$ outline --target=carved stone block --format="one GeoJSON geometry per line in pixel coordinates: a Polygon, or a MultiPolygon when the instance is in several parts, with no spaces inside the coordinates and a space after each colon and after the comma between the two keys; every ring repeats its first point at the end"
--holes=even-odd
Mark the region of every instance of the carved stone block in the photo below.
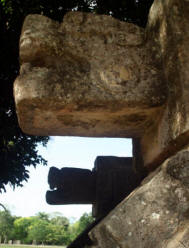
{"type": "Polygon", "coordinates": [[[132,166],[133,161],[132,157],[125,157],[103,156],[98,156],[95,161],[94,171],[96,174],[96,200],[93,206],[93,215],[98,218],[104,216],[111,210],[128,195],[139,185],[142,179],[141,176],[136,173],[133,169],[133,164],[132,166]]]}
{"type": "Polygon", "coordinates": [[[60,170],[54,167],[51,167],[49,172],[48,181],[51,191],[47,191],[46,197],[47,203],[52,204],[93,204],[93,217],[100,218],[104,216],[118,204],[122,200],[136,188],[140,183],[142,179],[139,175],[134,172],[132,166],[132,158],[121,157],[103,156],[98,156],[95,161],[95,166],[93,171],[88,170],[84,169],[74,168],[67,168],[65,167],[60,170]]]}
{"type": "Polygon", "coordinates": [[[21,65],[20,76],[15,80],[14,91],[19,122],[23,131],[29,134],[40,135],[61,135],[107,137],[126,137],[141,136],[144,130],[152,124],[159,109],[166,99],[166,90],[162,78],[162,70],[154,63],[150,50],[151,44],[146,43],[144,36],[144,30],[133,24],[122,22],[108,16],[77,12],[71,12],[66,14],[62,23],[55,22],[45,16],[35,15],[27,16],[24,23],[20,40],[20,57],[21,65]]]}
{"type": "Polygon", "coordinates": [[[91,204],[95,202],[96,200],[95,193],[96,189],[95,180],[95,175],[91,171],[87,169],[73,168],[69,168],[65,167],[61,169],[60,170],[54,167],[51,167],[49,173],[48,177],[48,181],[50,188],[54,191],[47,191],[46,197],[47,203],[52,204],[91,204]]]}

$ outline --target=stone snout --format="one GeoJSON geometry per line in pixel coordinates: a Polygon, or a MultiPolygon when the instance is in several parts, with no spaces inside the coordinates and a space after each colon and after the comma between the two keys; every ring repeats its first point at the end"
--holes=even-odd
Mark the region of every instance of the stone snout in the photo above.
{"type": "Polygon", "coordinates": [[[47,191],[46,197],[47,203],[51,204],[55,204],[57,205],[62,204],[66,205],[67,204],[92,204],[95,200],[95,175],[89,170],[85,169],[73,168],[69,168],[65,167],[61,169],[60,170],[55,167],[51,167],[49,173],[48,177],[48,181],[50,188],[53,191],[47,191]]]}
{"type": "Polygon", "coordinates": [[[92,172],[86,169],[74,168],[70,168],[66,167],[59,169],[51,166],[48,177],[48,181],[51,191],[47,191],[46,196],[47,203],[52,204],[58,205],[73,204],[93,204],[93,216],[98,219],[106,215],[111,210],[128,195],[141,183],[142,177],[137,174],[133,171],[132,164],[132,158],[128,158],[107,156],[98,156],[95,161],[95,166],[92,172]]]}
{"type": "Polygon", "coordinates": [[[66,13],[63,23],[56,22],[46,17],[38,15],[29,15],[24,23],[20,40],[20,57],[21,65],[20,76],[15,80],[14,91],[19,123],[23,131],[29,134],[40,135],[62,135],[102,137],[139,137],[156,120],[162,105],[166,99],[166,91],[163,83],[161,69],[154,62],[150,52],[151,45],[145,42],[143,29],[130,23],[125,23],[108,16],[77,12],[66,13]]]}
{"type": "MultiPolygon", "coordinates": [[[[139,149],[141,153],[141,161],[137,155],[136,160],[150,170],[158,166],[167,158],[183,148],[189,141],[188,125],[189,121],[188,96],[188,53],[188,35],[181,35],[188,32],[188,23],[187,6],[181,21],[174,11],[175,22],[169,22],[171,14],[171,8],[164,8],[164,1],[155,1],[150,12],[148,25],[145,30],[129,23],[121,22],[109,16],[89,14],[90,13],[72,12],[66,14],[62,23],[55,22],[46,17],[38,15],[29,15],[24,22],[20,42],[20,56],[21,66],[20,75],[16,80],[14,86],[14,92],[19,123],[23,131],[29,134],[40,135],[62,135],[96,137],[128,137],[140,139],[139,149]],[[166,17],[161,20],[158,10],[166,17]]],[[[181,3],[175,0],[171,3],[182,9],[181,3]]],[[[180,14],[184,11],[180,8],[180,14]]]]}

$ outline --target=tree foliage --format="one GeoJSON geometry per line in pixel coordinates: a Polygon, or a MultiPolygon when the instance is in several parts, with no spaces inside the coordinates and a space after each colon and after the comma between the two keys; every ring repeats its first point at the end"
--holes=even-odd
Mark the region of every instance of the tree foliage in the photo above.
{"type": "Polygon", "coordinates": [[[19,127],[16,114],[13,95],[13,83],[15,78],[18,74],[19,69],[18,48],[18,44],[22,19],[16,17],[24,15],[18,12],[21,10],[15,10],[12,5],[11,1],[1,0],[0,5],[0,62],[1,66],[0,69],[0,168],[1,172],[0,181],[0,192],[9,182],[13,187],[18,186],[22,186],[21,182],[29,178],[27,167],[32,165],[35,167],[40,163],[45,165],[46,161],[37,153],[37,144],[47,145],[48,137],[30,136],[23,133],[19,127]]]}
{"type": "Polygon", "coordinates": [[[14,217],[10,214],[11,213],[7,210],[3,211],[0,211],[0,238],[1,242],[6,242],[10,237],[13,231],[13,227],[14,217]]]}
{"type": "Polygon", "coordinates": [[[78,222],[77,223],[78,227],[77,225],[77,235],[78,235],[84,231],[86,227],[90,225],[94,220],[94,219],[91,214],[85,213],[80,217],[80,218],[78,222]]]}
{"type": "Polygon", "coordinates": [[[25,243],[28,243],[28,233],[29,227],[32,223],[33,221],[33,217],[21,217],[19,218],[20,217],[16,218],[13,224],[13,235],[12,239],[13,238],[16,240],[21,240],[25,243]]]}
{"type": "Polygon", "coordinates": [[[31,243],[54,245],[67,245],[73,241],[93,220],[91,214],[84,213],[78,221],[74,223],[70,223],[70,221],[59,213],[56,217],[51,218],[51,215],[44,213],[39,213],[35,216],[29,217],[15,217],[11,215],[9,211],[0,211],[0,242],[7,242],[9,239],[14,240],[20,240],[22,244],[33,244],[31,243]]]}
{"type": "Polygon", "coordinates": [[[40,243],[44,244],[47,239],[47,237],[49,234],[51,230],[50,230],[48,221],[42,219],[36,218],[34,222],[29,227],[28,234],[29,240],[34,240],[38,243],[40,243]]]}

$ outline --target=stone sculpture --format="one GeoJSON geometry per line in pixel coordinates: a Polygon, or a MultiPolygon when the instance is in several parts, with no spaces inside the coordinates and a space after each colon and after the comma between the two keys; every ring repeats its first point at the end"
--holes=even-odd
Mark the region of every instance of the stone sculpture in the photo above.
{"type": "Polygon", "coordinates": [[[91,171],[86,169],[72,168],[67,168],[65,167],[60,170],[54,167],[51,167],[49,172],[48,181],[49,185],[51,189],[57,189],[52,191],[48,191],[46,195],[47,202],[50,204],[92,204],[95,200],[95,176],[91,171]]]}
{"type": "Polygon", "coordinates": [[[119,21],[111,17],[77,12],[67,13],[61,24],[39,15],[29,15],[24,23],[20,40],[20,53],[21,69],[20,74],[15,83],[15,91],[17,109],[20,126],[26,133],[44,135],[62,135],[104,137],[130,137],[137,138],[142,136],[148,128],[155,125],[160,115],[167,93],[162,71],[161,64],[156,62],[152,53],[153,42],[145,39],[145,30],[134,25],[119,21]]]}
{"type": "MultiPolygon", "coordinates": [[[[187,144],[188,140],[188,108],[186,104],[188,98],[187,91],[185,87],[188,75],[187,61],[188,57],[187,35],[183,36],[184,30],[188,30],[187,14],[182,16],[182,21],[169,22],[170,13],[167,7],[162,8],[167,5],[157,1],[153,5],[146,30],[129,23],[120,22],[111,17],[77,12],[68,13],[61,24],[39,15],[31,15],[27,17],[23,26],[20,42],[20,50],[21,72],[15,83],[15,96],[20,126],[26,133],[44,135],[68,135],[102,137],[125,137],[140,138],[140,143],[144,166],[152,170],[156,167],[165,159],[187,144]],[[158,15],[158,8],[163,15],[158,15]],[[167,33],[171,30],[172,36],[167,33]],[[181,68],[178,72],[177,68],[181,68]]],[[[171,14],[175,20],[180,19],[179,15],[182,4],[175,0],[171,5],[175,6],[171,14]]]]}
{"type": "Polygon", "coordinates": [[[108,16],[103,16],[78,12],[70,12],[64,17],[64,21],[60,24],[46,17],[38,15],[29,15],[24,22],[20,42],[21,72],[15,83],[15,94],[20,125],[25,132],[33,134],[54,135],[77,135],[99,137],[129,137],[141,135],[141,130],[153,122],[152,116],[157,112],[166,99],[166,93],[160,69],[154,64],[150,49],[151,45],[144,41],[144,30],[132,24],[125,23],[108,16]],[[27,86],[31,84],[32,88],[27,86]],[[22,94],[18,93],[22,90],[22,94]]]}
{"type": "Polygon", "coordinates": [[[47,203],[52,204],[60,205],[61,204],[93,204],[93,216],[98,219],[103,217],[136,188],[140,183],[142,179],[140,175],[135,172],[132,167],[132,158],[117,157],[109,156],[98,156],[95,161],[95,166],[93,171],[85,169],[73,168],[69,168],[65,167],[60,170],[51,166],[48,177],[48,181],[51,191],[47,191],[46,196],[47,203]]]}
{"type": "Polygon", "coordinates": [[[133,164],[139,174],[148,171],[149,175],[139,188],[135,190],[126,198],[94,228],[89,233],[92,244],[91,248],[128,248],[182,248],[189,247],[189,172],[188,168],[189,154],[188,150],[189,144],[189,28],[189,0],[155,0],[151,8],[146,29],[140,28],[132,24],[121,22],[108,16],[102,16],[77,12],[68,13],[61,24],[39,15],[31,15],[27,17],[23,26],[20,42],[20,55],[21,67],[20,76],[15,80],[14,91],[19,122],[21,127],[26,133],[38,135],[66,135],[104,137],[126,137],[133,138],[133,164]]]}

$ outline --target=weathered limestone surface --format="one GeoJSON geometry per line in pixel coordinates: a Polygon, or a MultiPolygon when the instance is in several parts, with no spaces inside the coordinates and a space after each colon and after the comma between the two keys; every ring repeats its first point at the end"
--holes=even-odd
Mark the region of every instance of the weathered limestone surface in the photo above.
{"type": "Polygon", "coordinates": [[[132,24],[121,22],[109,16],[91,14],[76,12],[67,13],[62,24],[53,21],[46,17],[38,15],[29,15],[24,22],[20,43],[20,54],[21,68],[20,75],[16,80],[14,89],[19,123],[24,132],[37,135],[61,135],[107,137],[133,137],[138,141],[132,144],[137,144],[135,162],[135,166],[140,172],[142,164],[151,171],[167,158],[183,148],[189,141],[189,107],[188,103],[189,95],[188,81],[189,77],[189,19],[188,15],[189,9],[189,2],[184,0],[156,0],[152,6],[149,16],[149,20],[146,31],[132,24]]]}
{"type": "Polygon", "coordinates": [[[155,125],[151,126],[141,140],[142,150],[144,160],[144,164],[152,169],[177,151],[189,143],[189,106],[188,102],[189,96],[189,19],[189,1],[183,0],[156,0],[153,4],[150,11],[147,30],[148,39],[152,39],[156,44],[152,47],[152,53],[158,63],[158,61],[162,61],[163,69],[168,91],[168,98],[163,112],[162,112],[160,121],[155,125]]]}
{"type": "Polygon", "coordinates": [[[91,248],[116,248],[135,248],[185,248],[189,247],[189,151],[186,149],[179,152],[174,156],[165,161],[160,168],[159,168],[145,179],[141,187],[140,187],[133,192],[122,202],[102,221],[91,231],[90,236],[94,244],[91,248]]]}
{"type": "Polygon", "coordinates": [[[150,12],[147,28],[144,30],[132,24],[124,23],[107,16],[102,16],[77,12],[68,13],[61,24],[39,15],[31,15],[27,17],[24,24],[20,41],[20,52],[21,68],[20,75],[15,82],[14,91],[18,116],[20,125],[24,132],[37,135],[66,135],[108,137],[133,137],[134,164],[137,171],[146,172],[142,166],[152,170],[160,166],[156,171],[149,175],[142,185],[133,192],[122,202],[99,224],[91,231],[90,236],[94,243],[93,248],[185,248],[189,246],[189,103],[189,0],[155,0],[150,12]]]}
{"type": "Polygon", "coordinates": [[[64,21],[60,24],[46,17],[38,15],[29,15],[24,22],[20,42],[20,53],[21,69],[20,74],[15,83],[14,91],[20,125],[24,132],[37,135],[60,135],[108,137],[138,137],[159,117],[158,113],[166,98],[166,88],[162,78],[161,66],[155,62],[151,54],[152,43],[146,43],[144,36],[144,30],[132,24],[119,21],[109,16],[89,14],[78,12],[70,12],[64,17],[64,21]]]}

